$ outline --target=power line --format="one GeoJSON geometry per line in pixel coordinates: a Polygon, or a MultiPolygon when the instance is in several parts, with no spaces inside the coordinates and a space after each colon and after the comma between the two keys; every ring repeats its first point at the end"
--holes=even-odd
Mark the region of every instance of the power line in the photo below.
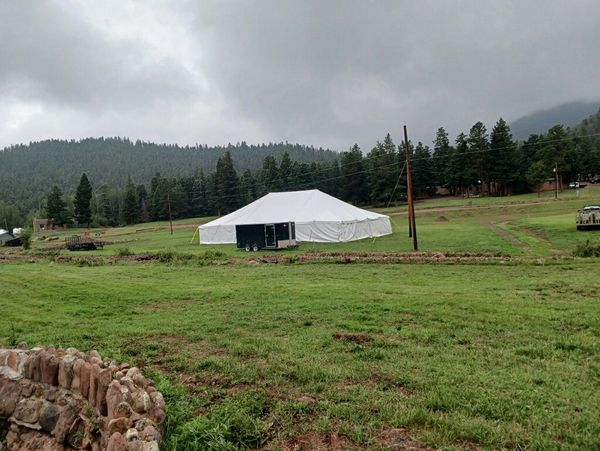
{"type": "MultiPolygon", "coordinates": [[[[399,166],[400,163],[397,160],[392,163],[370,167],[364,170],[332,177],[294,185],[293,189],[315,186],[322,183],[360,174],[371,172],[375,170],[393,166],[399,166]]],[[[580,138],[600,136],[600,133],[573,136],[549,140],[543,140],[533,143],[522,143],[520,147],[545,145],[546,144],[574,140],[580,138]]],[[[461,156],[478,154],[493,151],[508,150],[518,148],[518,144],[515,145],[493,148],[466,151],[459,154],[461,156]]],[[[226,199],[237,198],[237,194],[232,195],[214,196],[210,196],[211,201],[226,199]]],[[[184,195],[201,193],[201,191],[169,191],[170,194],[177,194],[184,195]]],[[[391,157],[388,153],[387,155],[364,156],[362,161],[368,160],[375,157],[391,157]]],[[[411,158],[411,162],[418,161],[422,161],[430,159],[434,156],[430,154],[430,157],[415,158],[411,158]]],[[[356,163],[352,162],[344,165],[338,165],[338,167],[347,166],[356,163]]],[[[272,180],[282,182],[285,179],[277,178],[272,180]]],[[[150,196],[154,196],[157,186],[150,196]]],[[[452,155],[448,155],[444,158],[452,158],[452,155]]]]}

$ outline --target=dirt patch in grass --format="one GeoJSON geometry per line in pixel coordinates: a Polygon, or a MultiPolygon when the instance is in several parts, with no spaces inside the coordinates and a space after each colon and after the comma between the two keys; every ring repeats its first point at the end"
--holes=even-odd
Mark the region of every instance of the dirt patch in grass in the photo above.
{"type": "Polygon", "coordinates": [[[337,332],[332,335],[333,339],[341,341],[351,342],[358,343],[363,343],[370,342],[374,339],[367,334],[363,333],[353,333],[337,332]]]}
{"type": "Polygon", "coordinates": [[[299,435],[286,440],[282,443],[281,448],[286,451],[334,451],[357,450],[361,448],[348,439],[335,433],[326,434],[314,431],[299,435]]]}
{"type": "Polygon", "coordinates": [[[411,434],[405,428],[395,428],[382,431],[377,438],[380,445],[383,449],[394,450],[419,451],[427,450],[430,448],[427,448],[415,441],[411,434]]]}
{"type": "Polygon", "coordinates": [[[440,215],[433,220],[436,222],[449,222],[449,220],[446,216],[440,215]]]}
{"type": "Polygon", "coordinates": [[[169,373],[173,371],[173,365],[177,360],[178,356],[182,354],[194,360],[199,360],[211,356],[223,355],[224,351],[220,348],[212,346],[206,340],[192,340],[180,334],[156,334],[143,337],[138,337],[123,344],[124,349],[146,367],[151,367],[156,370],[169,373]]]}
{"type": "Polygon", "coordinates": [[[541,241],[548,242],[549,242],[548,238],[545,231],[532,227],[523,226],[519,226],[518,229],[525,234],[526,234],[541,241]]]}
{"type": "Polygon", "coordinates": [[[500,227],[490,219],[488,219],[483,222],[485,226],[501,238],[509,242],[522,249],[529,248],[529,244],[522,241],[506,230],[500,227]]]}

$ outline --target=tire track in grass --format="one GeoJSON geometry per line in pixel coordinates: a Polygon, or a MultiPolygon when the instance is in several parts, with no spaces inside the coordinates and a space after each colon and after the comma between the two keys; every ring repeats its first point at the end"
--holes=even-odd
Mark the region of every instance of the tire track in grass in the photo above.
{"type": "Polygon", "coordinates": [[[487,218],[481,221],[481,223],[498,236],[504,240],[509,242],[514,245],[521,250],[527,252],[531,250],[531,248],[529,244],[521,240],[504,228],[503,228],[498,224],[504,224],[507,222],[503,222],[495,223],[491,218],[487,218]]]}

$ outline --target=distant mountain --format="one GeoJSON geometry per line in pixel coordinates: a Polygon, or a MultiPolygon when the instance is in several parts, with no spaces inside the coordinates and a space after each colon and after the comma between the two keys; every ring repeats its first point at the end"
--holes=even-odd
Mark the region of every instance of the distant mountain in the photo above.
{"type": "Polygon", "coordinates": [[[581,101],[576,101],[565,103],[548,109],[537,111],[513,121],[510,125],[514,139],[524,140],[528,138],[530,134],[539,134],[547,132],[549,128],[559,124],[570,127],[580,123],[585,118],[597,112],[600,106],[600,101],[587,102],[581,101]]]}
{"type": "Polygon", "coordinates": [[[340,157],[336,151],[297,144],[277,143],[249,145],[244,142],[234,145],[209,147],[205,146],[183,146],[134,141],[124,138],[89,138],[76,141],[50,140],[8,147],[0,151],[0,199],[13,204],[23,211],[36,207],[47,195],[53,185],[58,185],[64,192],[74,192],[82,172],[86,172],[94,188],[107,184],[111,186],[124,186],[130,176],[136,184],[149,184],[153,175],[158,171],[164,176],[191,176],[202,170],[207,174],[215,171],[217,160],[228,151],[239,174],[248,169],[254,172],[261,167],[266,156],[273,155],[279,162],[286,151],[293,161],[310,163],[314,161],[334,161],[340,157]]]}

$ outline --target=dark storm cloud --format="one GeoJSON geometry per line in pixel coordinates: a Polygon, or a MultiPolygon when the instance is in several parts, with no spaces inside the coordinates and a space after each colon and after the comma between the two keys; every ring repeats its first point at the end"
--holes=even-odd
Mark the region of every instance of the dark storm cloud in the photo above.
{"type": "Polygon", "coordinates": [[[135,109],[158,98],[167,97],[178,97],[182,99],[191,94],[186,74],[171,70],[169,61],[144,61],[143,48],[135,41],[126,39],[117,41],[112,40],[84,22],[69,2],[61,4],[49,1],[33,2],[4,2],[0,4],[0,60],[4,63],[0,67],[0,85],[4,91],[11,90],[14,96],[80,109],[93,109],[114,108],[135,109]]]}
{"type": "Polygon", "coordinates": [[[7,107],[0,111],[0,145],[49,137],[75,137],[104,134],[182,143],[290,140],[344,150],[357,141],[366,151],[389,131],[399,142],[401,125],[406,121],[413,138],[430,143],[437,127],[444,126],[454,135],[482,119],[490,128],[500,115],[509,120],[534,110],[577,99],[597,99],[600,56],[595,48],[600,40],[600,1],[364,1],[266,1],[161,2],[110,1],[99,3],[50,1],[0,2],[0,99],[7,107]]]}
{"type": "Polygon", "coordinates": [[[510,118],[547,105],[576,98],[598,97],[596,84],[600,58],[594,47],[600,40],[600,31],[596,25],[600,10],[599,2],[441,2],[356,1],[251,2],[215,3],[211,9],[202,8],[198,13],[201,28],[211,30],[209,71],[246,115],[260,117],[273,133],[294,140],[307,140],[342,147],[350,145],[353,140],[371,143],[389,130],[397,136],[404,120],[418,138],[430,140],[437,126],[445,125],[455,132],[467,128],[477,120],[494,121],[501,115],[510,118]]]}

